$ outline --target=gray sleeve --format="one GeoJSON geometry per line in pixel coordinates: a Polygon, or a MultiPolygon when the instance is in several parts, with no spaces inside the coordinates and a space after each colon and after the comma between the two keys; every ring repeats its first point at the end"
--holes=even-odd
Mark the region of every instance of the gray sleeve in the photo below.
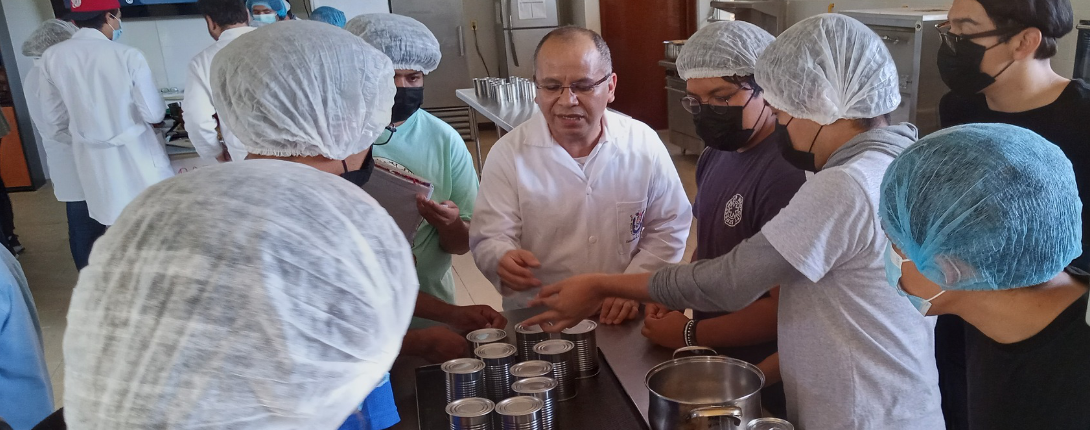
{"type": "Polygon", "coordinates": [[[650,295],[656,301],[674,309],[690,308],[701,311],[737,311],[749,305],[775,286],[806,280],[804,276],[796,269],[773,247],[761,232],[740,244],[729,253],[714,259],[698,261],[694,264],[669,266],[654,273],[649,284],[650,295]]]}

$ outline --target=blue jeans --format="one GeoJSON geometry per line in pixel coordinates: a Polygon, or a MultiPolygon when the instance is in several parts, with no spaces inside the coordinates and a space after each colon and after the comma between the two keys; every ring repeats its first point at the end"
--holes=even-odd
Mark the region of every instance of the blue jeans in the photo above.
{"type": "Polygon", "coordinates": [[[95,241],[104,234],[107,228],[90,217],[85,200],[78,202],[66,202],[66,208],[68,221],[70,249],[78,271],[87,266],[90,252],[95,241]]]}

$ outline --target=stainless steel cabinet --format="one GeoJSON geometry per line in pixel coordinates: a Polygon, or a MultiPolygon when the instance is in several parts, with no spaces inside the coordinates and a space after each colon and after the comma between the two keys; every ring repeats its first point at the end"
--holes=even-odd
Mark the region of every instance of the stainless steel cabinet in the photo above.
{"type": "Polygon", "coordinates": [[[948,8],[902,8],[846,11],[842,13],[860,21],[876,32],[885,43],[897,68],[901,95],[901,104],[891,115],[894,122],[911,122],[919,128],[921,137],[939,128],[939,102],[948,89],[940,78],[936,64],[938,51],[941,41],[935,26],[946,21],[948,8]]]}
{"type": "Polygon", "coordinates": [[[424,108],[460,107],[465,105],[454,95],[457,89],[472,87],[466,48],[463,5],[461,0],[396,0],[391,3],[391,12],[411,17],[425,24],[438,40],[441,46],[442,58],[438,68],[425,78],[425,89],[424,108]]]}

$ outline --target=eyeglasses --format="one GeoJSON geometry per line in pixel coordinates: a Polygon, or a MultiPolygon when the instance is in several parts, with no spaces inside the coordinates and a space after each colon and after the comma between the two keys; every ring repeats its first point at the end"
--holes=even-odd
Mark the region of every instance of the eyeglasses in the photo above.
{"type": "Polygon", "coordinates": [[[563,86],[559,84],[548,84],[544,85],[536,83],[536,77],[535,80],[535,87],[545,95],[554,96],[558,96],[562,93],[564,89],[568,89],[572,93],[577,95],[584,94],[588,94],[594,92],[596,88],[609,79],[614,74],[611,70],[601,79],[591,84],[573,83],[568,86],[563,86]]]}
{"type": "MultiPolygon", "coordinates": [[[[711,111],[717,114],[724,114],[730,110],[730,100],[743,91],[753,91],[749,88],[743,87],[726,97],[712,97],[710,101],[706,101],[691,95],[681,98],[682,107],[691,114],[696,115],[701,112],[702,106],[707,105],[711,111]],[[710,103],[711,100],[717,102],[714,104],[710,103]]],[[[747,105],[750,100],[747,100],[747,105]]]]}
{"type": "Polygon", "coordinates": [[[1024,30],[1026,28],[1007,28],[991,30],[973,34],[961,35],[951,32],[951,25],[950,21],[946,21],[935,26],[940,35],[941,40],[952,52],[957,53],[957,45],[963,40],[969,40],[986,37],[995,36],[1005,37],[1014,35],[1024,30]]]}

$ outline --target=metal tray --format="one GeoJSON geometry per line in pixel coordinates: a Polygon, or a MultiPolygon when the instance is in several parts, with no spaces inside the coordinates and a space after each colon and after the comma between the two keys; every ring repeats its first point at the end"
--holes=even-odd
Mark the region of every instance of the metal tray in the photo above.
{"type": "MultiPolygon", "coordinates": [[[[556,403],[556,421],[557,429],[564,430],[650,430],[633,402],[625,393],[609,364],[599,350],[600,373],[596,377],[577,380],[579,391],[578,396],[570,401],[556,403]]],[[[419,430],[449,430],[449,419],[445,412],[445,376],[439,365],[433,365],[416,368],[416,392],[419,430]]]]}

